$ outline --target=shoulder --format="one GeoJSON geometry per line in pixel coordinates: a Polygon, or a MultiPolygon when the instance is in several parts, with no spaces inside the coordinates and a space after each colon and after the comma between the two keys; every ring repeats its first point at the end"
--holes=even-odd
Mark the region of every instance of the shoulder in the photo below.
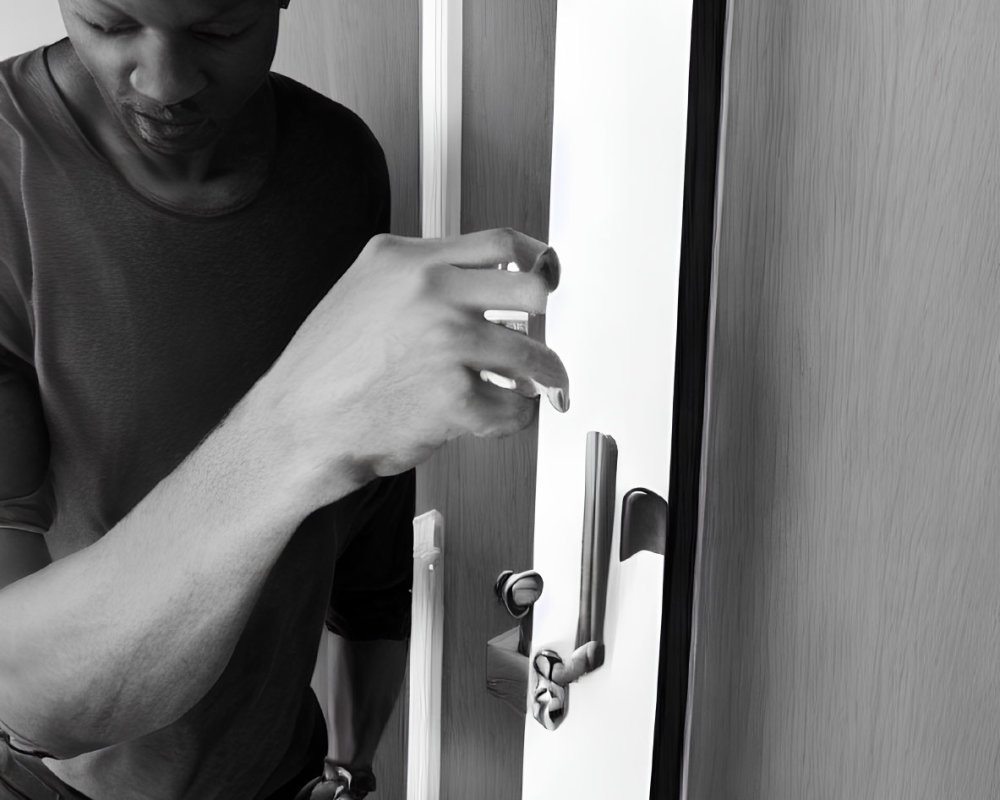
{"type": "Polygon", "coordinates": [[[390,180],[383,149],[368,125],[354,112],[343,105],[288,77],[273,73],[271,77],[275,95],[279,133],[279,162],[286,180],[293,180],[301,197],[324,197],[338,206],[340,213],[359,214],[365,218],[364,227],[374,233],[388,229],[390,201],[390,180]]]}
{"type": "Polygon", "coordinates": [[[27,123],[22,111],[18,93],[13,77],[17,59],[0,62],[0,261],[7,262],[13,232],[11,225],[22,221],[23,213],[21,197],[21,183],[24,140],[27,123]]]}
{"type": "Polygon", "coordinates": [[[16,121],[7,112],[5,101],[7,99],[0,86],[0,197],[5,196],[19,181],[22,146],[21,137],[16,121]]]}
{"type": "Polygon", "coordinates": [[[0,61],[0,147],[0,155],[6,157],[9,152],[9,146],[16,137],[18,128],[23,124],[23,113],[19,97],[25,92],[24,79],[24,55],[0,61]]]}
{"type": "Polygon", "coordinates": [[[3,211],[2,219],[9,221],[21,207],[20,193],[24,140],[30,135],[32,127],[29,108],[34,92],[35,65],[41,56],[41,51],[35,51],[0,62],[0,207],[3,211]]]}
{"type": "Polygon", "coordinates": [[[26,147],[32,142],[42,145],[46,149],[56,141],[61,131],[60,127],[54,124],[53,99],[49,91],[49,80],[45,57],[45,48],[43,47],[0,61],[0,181],[6,184],[11,176],[5,172],[13,168],[20,174],[19,162],[26,147]]]}
{"type": "Polygon", "coordinates": [[[299,82],[277,73],[271,74],[279,112],[279,124],[294,125],[296,134],[304,139],[304,143],[322,147],[325,152],[337,152],[348,154],[354,159],[370,162],[374,165],[384,166],[385,160],[383,151],[377,139],[366,123],[354,112],[343,105],[299,82]]]}
{"type": "Polygon", "coordinates": [[[40,87],[44,80],[46,70],[44,53],[45,47],[37,49],[0,61],[0,118],[12,123],[18,120],[25,120],[33,107],[39,103],[40,87]]]}

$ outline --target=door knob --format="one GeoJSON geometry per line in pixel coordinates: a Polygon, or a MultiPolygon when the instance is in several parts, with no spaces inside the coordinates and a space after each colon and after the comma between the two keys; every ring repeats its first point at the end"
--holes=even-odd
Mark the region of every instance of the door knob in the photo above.
{"type": "Polygon", "coordinates": [[[532,607],[540,597],[544,588],[544,582],[539,574],[533,570],[517,573],[506,569],[498,578],[494,587],[497,598],[513,618],[519,621],[519,638],[517,652],[526,658],[530,652],[532,632],[532,607]]]}
{"type": "Polygon", "coordinates": [[[487,645],[487,690],[523,715],[526,711],[525,704],[529,668],[528,657],[530,652],[532,631],[532,607],[542,594],[544,583],[541,576],[533,570],[516,573],[511,570],[505,570],[498,577],[494,586],[494,593],[509,615],[518,621],[518,627],[509,630],[490,640],[487,645]]]}

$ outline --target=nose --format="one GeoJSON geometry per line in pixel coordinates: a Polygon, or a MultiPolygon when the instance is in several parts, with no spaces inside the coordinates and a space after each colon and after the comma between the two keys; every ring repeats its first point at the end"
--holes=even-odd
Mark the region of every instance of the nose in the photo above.
{"type": "Polygon", "coordinates": [[[130,76],[130,84],[136,92],[164,107],[178,104],[198,94],[207,85],[207,79],[196,62],[190,49],[173,37],[160,34],[148,34],[138,45],[134,64],[130,76]]]}

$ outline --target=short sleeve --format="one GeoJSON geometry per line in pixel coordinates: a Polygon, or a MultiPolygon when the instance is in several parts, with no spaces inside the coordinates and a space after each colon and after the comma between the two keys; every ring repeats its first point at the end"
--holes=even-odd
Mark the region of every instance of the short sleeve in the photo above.
{"type": "Polygon", "coordinates": [[[39,533],[45,533],[52,523],[54,504],[48,473],[49,442],[34,370],[0,347],[0,481],[0,527],[39,533]]]}
{"type": "Polygon", "coordinates": [[[31,254],[20,190],[21,161],[19,136],[6,122],[0,101],[0,527],[43,533],[51,526],[54,502],[50,484],[47,478],[49,458],[49,440],[42,410],[37,376],[32,362],[34,345],[31,305],[31,254]]]}
{"type": "Polygon", "coordinates": [[[369,641],[381,639],[400,640],[409,637],[412,577],[413,520],[415,501],[415,472],[411,470],[400,475],[379,479],[369,486],[356,518],[353,539],[337,561],[327,620],[328,629],[350,641],[369,641]]]}

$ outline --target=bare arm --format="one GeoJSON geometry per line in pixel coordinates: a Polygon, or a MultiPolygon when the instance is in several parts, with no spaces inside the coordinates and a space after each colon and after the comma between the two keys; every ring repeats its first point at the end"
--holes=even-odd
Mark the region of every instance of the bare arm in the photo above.
{"type": "MultiPolygon", "coordinates": [[[[25,742],[64,758],[155,730],[177,719],[208,691],[226,664],[267,573],[310,505],[292,471],[262,466],[279,463],[277,441],[268,437],[262,409],[248,399],[172,474],[159,484],[131,513],[97,543],[32,574],[0,591],[0,720],[25,742]],[[173,680],[177,674],[186,674],[186,681],[173,680]]],[[[360,483],[345,469],[331,470],[343,495],[360,483]]]]}
{"type": "MultiPolygon", "coordinates": [[[[506,308],[542,313],[548,289],[539,275],[455,269],[513,261],[530,271],[544,246],[507,230],[437,242],[377,237],[301,327],[277,362],[210,436],[101,540],[0,590],[0,721],[23,741],[64,758],[148,733],[176,720],[208,691],[226,664],[268,572],[302,519],[313,510],[338,499],[377,475],[395,474],[419,462],[445,441],[461,434],[498,435],[521,428],[533,418],[534,402],[478,380],[481,368],[566,389],[567,379],[559,359],[544,346],[482,320],[485,308],[506,308]]],[[[539,268],[556,268],[543,257],[539,268]]]]}

